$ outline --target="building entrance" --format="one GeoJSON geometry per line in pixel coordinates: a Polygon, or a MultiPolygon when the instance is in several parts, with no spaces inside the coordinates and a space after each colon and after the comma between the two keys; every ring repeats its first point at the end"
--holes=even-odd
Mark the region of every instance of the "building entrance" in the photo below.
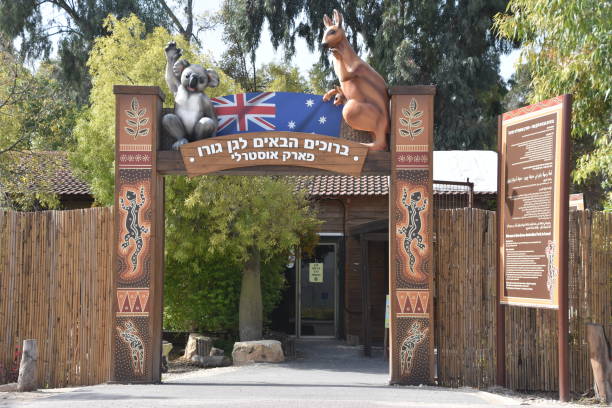
{"type": "Polygon", "coordinates": [[[337,245],[333,243],[322,243],[317,245],[311,255],[303,254],[300,263],[300,268],[297,269],[298,277],[295,281],[300,282],[298,289],[297,332],[298,336],[314,336],[337,337],[337,292],[338,288],[337,275],[337,245]]]}

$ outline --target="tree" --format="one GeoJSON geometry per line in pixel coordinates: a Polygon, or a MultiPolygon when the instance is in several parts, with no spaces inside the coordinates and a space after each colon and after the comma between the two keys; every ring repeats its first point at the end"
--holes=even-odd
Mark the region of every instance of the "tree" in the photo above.
{"type": "Polygon", "coordinates": [[[595,180],[600,181],[603,192],[607,195],[608,205],[612,205],[612,100],[610,93],[612,86],[612,69],[611,65],[612,41],[610,34],[612,15],[612,4],[593,0],[570,0],[562,2],[550,0],[511,0],[506,13],[496,15],[496,28],[499,34],[509,39],[522,42],[521,56],[531,76],[531,91],[528,99],[532,103],[566,93],[573,93],[572,124],[573,155],[578,158],[572,174],[573,182],[587,186],[595,180]]]}
{"type": "MultiPolygon", "coordinates": [[[[192,196],[198,184],[211,182],[208,188],[214,188],[215,177],[206,177],[192,178],[174,176],[167,177],[166,202],[166,268],[164,280],[164,327],[177,330],[236,331],[239,325],[239,310],[243,263],[230,253],[219,252],[211,242],[210,226],[215,220],[211,220],[210,207],[197,202],[196,196],[191,201],[185,198],[192,196]]],[[[286,258],[277,256],[263,263],[261,269],[261,294],[263,306],[263,316],[267,316],[278,303],[285,283],[283,271],[286,258]]],[[[236,181],[230,178],[228,182],[236,181]]]]}
{"type": "Polygon", "coordinates": [[[255,92],[261,90],[261,84],[258,84],[256,61],[256,50],[259,44],[260,35],[256,28],[248,24],[244,17],[256,9],[251,2],[246,2],[239,0],[225,0],[218,16],[219,22],[223,25],[224,29],[223,37],[228,47],[222,56],[220,65],[223,70],[241,85],[246,92],[255,92]]]}
{"type": "Polygon", "coordinates": [[[108,1],[104,0],[25,0],[16,2],[12,0],[0,0],[0,30],[11,39],[19,39],[19,54],[23,60],[30,61],[49,58],[53,43],[57,40],[59,64],[61,68],[61,80],[76,91],[80,103],[86,103],[90,85],[90,79],[86,69],[86,62],[94,39],[108,34],[102,22],[110,13],[120,18],[134,14],[140,17],[149,31],[158,26],[170,28],[173,24],[184,37],[191,37],[193,26],[192,0],[187,1],[185,9],[188,22],[184,27],[177,17],[163,0],[152,1],[134,0],[108,1]]]}
{"type": "MultiPolygon", "coordinates": [[[[295,245],[300,237],[311,237],[316,223],[302,195],[294,194],[292,185],[271,178],[207,177],[192,179],[173,177],[166,182],[166,251],[168,295],[166,304],[172,326],[186,323],[213,330],[230,327],[234,320],[227,318],[229,312],[237,310],[231,303],[237,294],[237,278],[245,278],[244,289],[245,299],[241,301],[243,312],[249,309],[258,313],[247,316],[249,333],[261,333],[262,308],[269,311],[278,300],[283,283],[282,272],[288,246],[295,245]],[[195,300],[196,306],[201,307],[199,316],[181,311],[179,305],[186,299],[195,300]],[[266,277],[262,291],[255,289],[262,269],[266,277]]],[[[134,16],[119,20],[111,15],[105,23],[110,35],[96,39],[87,65],[94,80],[90,98],[92,105],[79,116],[75,130],[77,148],[72,157],[74,165],[81,176],[88,181],[98,202],[107,205],[113,202],[114,180],[114,97],[111,86],[122,83],[160,86],[166,95],[171,95],[163,79],[165,60],[163,48],[172,39],[183,51],[183,56],[191,62],[198,62],[207,67],[213,66],[205,57],[195,53],[183,37],[171,36],[164,28],[157,28],[147,35],[145,25],[134,16]]],[[[240,92],[240,87],[221,71],[217,70],[221,78],[219,87],[206,90],[211,97],[240,92]]],[[[164,105],[172,106],[172,98],[168,97],[164,105]]]]}
{"type": "Polygon", "coordinates": [[[438,0],[417,1],[365,0],[352,1],[310,2],[303,0],[287,0],[274,2],[247,2],[248,6],[234,9],[234,19],[245,25],[244,32],[254,34],[244,47],[249,53],[256,49],[265,21],[269,25],[272,42],[275,47],[283,45],[288,56],[295,52],[295,39],[299,36],[304,38],[313,50],[318,44],[323,64],[328,64],[325,51],[320,45],[324,30],[322,16],[336,8],[343,12],[348,39],[357,52],[369,50],[368,61],[392,85],[435,84],[437,88],[435,107],[435,144],[437,149],[471,149],[494,148],[498,116],[502,111],[501,101],[505,92],[504,84],[498,73],[500,52],[509,50],[510,41],[496,39],[491,33],[492,19],[496,13],[504,10],[507,0],[452,1],[438,0]]]}
{"type": "Polygon", "coordinates": [[[52,191],[50,176],[60,167],[54,155],[38,153],[34,150],[52,150],[58,148],[69,148],[72,142],[71,129],[74,124],[76,109],[70,97],[54,78],[52,64],[42,64],[34,75],[22,66],[10,47],[0,47],[0,127],[3,131],[0,135],[0,186],[2,206],[23,210],[53,207],[59,203],[52,191]],[[51,174],[40,174],[43,168],[51,174]]]}
{"type": "Polygon", "coordinates": [[[261,282],[261,265],[278,259],[287,260],[291,250],[299,245],[310,247],[316,241],[315,228],[320,224],[305,197],[303,192],[294,192],[295,186],[282,180],[265,177],[225,177],[207,178],[206,182],[200,182],[184,201],[189,211],[199,208],[206,208],[206,228],[208,232],[208,252],[224,254],[227,259],[243,266],[240,295],[239,318],[240,340],[244,341],[260,339],[262,335],[263,313],[261,282]]]}
{"type": "Polygon", "coordinates": [[[300,92],[307,92],[310,90],[310,86],[300,74],[298,68],[287,63],[283,64],[270,63],[261,67],[258,71],[259,82],[264,90],[269,91],[300,92]]]}

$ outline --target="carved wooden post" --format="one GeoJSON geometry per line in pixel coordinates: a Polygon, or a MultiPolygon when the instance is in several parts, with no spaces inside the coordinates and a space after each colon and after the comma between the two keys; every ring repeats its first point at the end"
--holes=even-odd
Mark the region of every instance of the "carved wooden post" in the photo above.
{"type": "Polygon", "coordinates": [[[433,103],[435,86],[391,87],[391,180],[389,206],[389,242],[390,254],[389,277],[391,304],[390,327],[390,384],[427,384],[433,382],[434,366],[433,277],[432,219],[433,207],[432,173],[433,145],[433,103]]]}
{"type": "Polygon", "coordinates": [[[163,177],[157,174],[156,155],[159,137],[161,110],[164,97],[159,87],[129,86],[115,86],[116,106],[115,204],[114,295],[113,310],[115,317],[111,345],[112,352],[111,381],[125,383],[152,383],[161,381],[161,349],[163,254],[164,221],[163,212],[163,177]]]}

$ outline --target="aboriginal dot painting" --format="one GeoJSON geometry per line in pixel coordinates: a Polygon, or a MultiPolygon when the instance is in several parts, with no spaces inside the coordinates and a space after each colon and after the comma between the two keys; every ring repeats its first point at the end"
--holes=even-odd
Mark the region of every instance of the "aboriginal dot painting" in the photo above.
{"type": "Polygon", "coordinates": [[[408,384],[428,384],[433,382],[433,350],[432,247],[432,163],[433,87],[424,94],[392,94],[392,124],[393,128],[390,209],[390,246],[391,334],[391,383],[408,384]]]}
{"type": "Polygon", "coordinates": [[[157,133],[156,94],[134,94],[116,92],[117,114],[115,200],[115,247],[114,277],[115,287],[114,302],[115,324],[113,328],[113,371],[110,378],[117,382],[153,382],[160,371],[153,367],[153,353],[157,352],[153,347],[152,337],[155,317],[150,314],[157,294],[152,283],[158,271],[153,270],[155,222],[154,217],[156,202],[155,180],[157,176],[155,172],[153,154],[156,150],[155,139],[157,133]]]}

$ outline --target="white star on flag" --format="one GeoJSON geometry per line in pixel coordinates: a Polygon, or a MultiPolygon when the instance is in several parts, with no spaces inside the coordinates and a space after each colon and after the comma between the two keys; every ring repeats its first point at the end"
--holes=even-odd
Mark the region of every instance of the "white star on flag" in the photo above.
{"type": "Polygon", "coordinates": [[[324,124],[326,122],[326,118],[325,116],[321,116],[319,119],[319,123],[322,124],[324,124]]]}
{"type": "Polygon", "coordinates": [[[314,100],[312,99],[308,99],[306,102],[307,107],[312,107],[314,104],[314,100]]]}
{"type": "Polygon", "coordinates": [[[290,129],[294,129],[296,125],[294,121],[290,121],[288,124],[288,126],[290,129]]]}

